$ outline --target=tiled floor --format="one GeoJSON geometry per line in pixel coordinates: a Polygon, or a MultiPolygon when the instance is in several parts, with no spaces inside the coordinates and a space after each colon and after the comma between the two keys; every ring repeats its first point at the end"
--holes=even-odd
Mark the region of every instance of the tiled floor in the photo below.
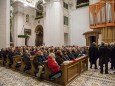
{"type": "MultiPolygon", "coordinates": [[[[10,70],[12,69],[7,69],[4,67],[0,67],[0,86],[59,86],[56,84],[44,81],[40,82],[42,81],[38,81],[38,80],[23,74],[10,70]]],[[[99,73],[99,69],[95,70],[96,69],[89,69],[89,70],[85,72],[78,77],[69,84],[67,85],[70,86],[115,86],[115,74],[111,74],[114,72],[111,70],[109,70],[109,74],[105,75],[107,74],[101,74],[99,73]]]]}
{"type": "MultiPolygon", "coordinates": [[[[91,69],[87,71],[82,74],[73,81],[69,86],[115,86],[115,75],[113,74],[101,74],[100,75],[99,70],[98,70],[91,69]]],[[[111,73],[113,72],[112,70],[111,73]]]]}

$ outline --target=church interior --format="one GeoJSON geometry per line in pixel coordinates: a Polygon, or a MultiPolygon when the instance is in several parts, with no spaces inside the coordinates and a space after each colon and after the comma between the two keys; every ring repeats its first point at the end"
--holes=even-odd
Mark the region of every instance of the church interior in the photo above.
{"type": "Polygon", "coordinates": [[[115,0],[0,0],[0,86],[115,86],[115,0]]]}

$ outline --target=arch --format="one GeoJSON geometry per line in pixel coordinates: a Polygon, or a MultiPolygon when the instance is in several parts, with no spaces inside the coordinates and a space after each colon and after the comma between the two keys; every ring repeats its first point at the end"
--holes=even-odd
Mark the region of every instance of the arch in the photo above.
{"type": "Polygon", "coordinates": [[[35,29],[36,37],[35,42],[35,46],[39,46],[43,45],[43,26],[42,25],[38,25],[35,29]]]}

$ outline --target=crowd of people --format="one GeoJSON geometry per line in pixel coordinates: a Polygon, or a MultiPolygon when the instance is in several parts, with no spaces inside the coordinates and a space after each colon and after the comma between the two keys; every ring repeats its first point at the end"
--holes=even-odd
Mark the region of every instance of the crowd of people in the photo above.
{"type": "MultiPolygon", "coordinates": [[[[20,55],[22,56],[22,60],[25,64],[24,72],[25,71],[31,69],[31,64],[30,57],[32,56],[34,57],[33,61],[35,66],[39,69],[37,73],[35,75],[40,78],[41,76],[41,74],[44,70],[44,61],[47,61],[49,69],[50,68],[52,72],[52,74],[48,77],[52,80],[53,80],[59,76],[63,75],[62,74],[60,67],[63,63],[65,61],[73,61],[77,58],[80,57],[84,54],[89,56],[90,67],[91,69],[94,63],[94,69],[98,69],[97,63],[98,57],[99,59],[100,73],[104,74],[102,73],[104,72],[103,69],[105,63],[105,74],[108,74],[108,62],[111,62],[111,68],[112,70],[115,69],[115,43],[106,43],[102,42],[99,46],[96,46],[96,43],[91,43],[93,44],[89,47],[70,46],[55,47],[51,46],[52,47],[40,46],[37,47],[33,46],[26,46],[16,47],[2,48],[0,51],[0,59],[4,60],[3,63],[4,66],[7,62],[7,56],[9,60],[9,66],[10,68],[13,63],[13,56],[20,55]],[[55,74],[59,74],[57,75],[55,74]]],[[[20,65],[16,65],[17,68],[20,65]]]]}
{"type": "Polygon", "coordinates": [[[111,68],[110,69],[114,70],[115,68],[115,43],[106,43],[102,42],[99,46],[96,46],[96,43],[92,43],[92,44],[89,48],[89,54],[90,68],[92,68],[93,63],[95,65],[95,69],[97,69],[97,59],[99,58],[100,73],[103,74],[104,71],[103,70],[104,66],[105,68],[105,74],[108,74],[108,65],[109,61],[111,64],[111,68]]]}
{"type": "MultiPolygon", "coordinates": [[[[7,61],[7,56],[10,61],[9,64],[9,66],[10,68],[13,63],[13,56],[20,55],[22,56],[22,61],[26,64],[24,70],[25,71],[31,69],[31,64],[30,57],[32,56],[34,57],[33,61],[36,67],[39,69],[37,73],[36,72],[36,76],[40,78],[41,77],[41,73],[42,73],[44,69],[44,65],[43,62],[47,60],[48,61],[47,64],[48,62],[48,67],[51,69],[52,73],[49,77],[52,81],[53,80],[59,76],[61,76],[62,75],[60,67],[61,63],[62,65],[64,61],[70,61],[74,60],[79,57],[85,54],[87,54],[88,49],[87,47],[71,46],[54,47],[52,45],[51,47],[41,46],[36,47],[32,46],[23,46],[21,47],[11,47],[4,49],[3,47],[0,51],[0,58],[4,60],[3,64],[4,66],[7,61]],[[57,74],[59,75],[56,75],[57,74]]],[[[15,66],[17,67],[20,65],[15,66]]]]}

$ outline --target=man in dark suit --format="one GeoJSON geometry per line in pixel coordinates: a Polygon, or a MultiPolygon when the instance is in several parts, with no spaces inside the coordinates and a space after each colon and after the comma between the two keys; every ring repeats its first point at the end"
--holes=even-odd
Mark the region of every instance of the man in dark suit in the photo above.
{"type": "Polygon", "coordinates": [[[103,73],[103,66],[105,63],[105,74],[108,74],[108,68],[109,56],[109,52],[110,52],[108,48],[108,44],[106,42],[105,45],[101,47],[100,48],[99,50],[100,56],[99,60],[100,58],[100,73],[104,74],[103,73]]]}
{"type": "Polygon", "coordinates": [[[90,68],[92,68],[93,63],[95,65],[95,69],[97,69],[97,60],[99,56],[99,52],[97,46],[96,48],[96,44],[97,43],[93,42],[89,49],[89,58],[90,64],[90,68]]]}
{"type": "Polygon", "coordinates": [[[115,44],[114,44],[112,49],[111,52],[111,69],[115,69],[115,44]]]}

